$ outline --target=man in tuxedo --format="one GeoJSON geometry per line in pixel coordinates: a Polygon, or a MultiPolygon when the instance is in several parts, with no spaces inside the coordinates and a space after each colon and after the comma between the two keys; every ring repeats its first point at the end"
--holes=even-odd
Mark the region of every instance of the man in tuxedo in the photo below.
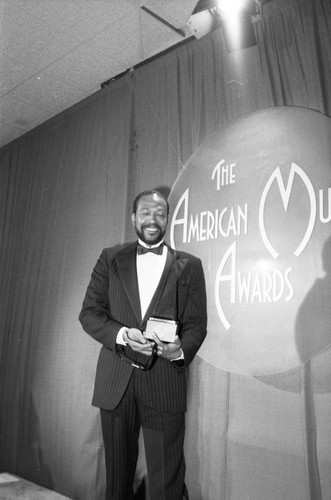
{"type": "Polygon", "coordinates": [[[92,404],[100,408],[102,429],[105,451],[107,484],[106,489],[106,500],[129,500],[133,498],[133,484],[138,454],[138,435],[142,426],[145,449],[150,500],[181,500],[188,497],[184,480],[185,472],[185,461],[183,451],[186,403],[186,369],[193,359],[206,335],[206,300],[204,276],[201,261],[188,253],[174,250],[162,242],[167,228],[169,207],[167,200],[159,191],[149,190],[139,194],[134,201],[132,220],[139,241],[118,247],[104,249],[94,268],[79,318],[85,331],[102,345],[97,366],[92,404]],[[153,331],[151,340],[145,337],[146,322],[151,316],[178,322],[178,330],[172,342],[164,342],[153,331]]]}

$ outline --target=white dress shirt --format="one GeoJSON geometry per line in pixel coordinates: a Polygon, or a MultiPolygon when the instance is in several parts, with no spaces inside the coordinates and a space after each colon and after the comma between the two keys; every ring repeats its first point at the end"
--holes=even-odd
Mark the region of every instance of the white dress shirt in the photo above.
{"type": "MultiPolygon", "coordinates": [[[[136,259],[138,284],[142,318],[144,317],[150,303],[159,284],[165,265],[168,250],[166,246],[164,246],[162,255],[157,255],[151,252],[146,253],[142,255],[137,255],[136,259]]],[[[139,243],[143,246],[148,247],[144,243],[139,240],[139,243]]],[[[160,245],[155,245],[150,247],[152,248],[160,245]]]]}
{"type": "MultiPolygon", "coordinates": [[[[142,255],[137,254],[136,259],[137,275],[142,317],[143,318],[147,310],[158,285],[165,265],[168,249],[164,244],[162,256],[150,252],[142,255]]],[[[116,342],[123,345],[127,345],[123,338],[123,334],[127,329],[126,327],[122,327],[117,334],[116,342]]],[[[139,239],[138,241],[142,246],[149,247],[139,239]]],[[[151,245],[151,247],[156,247],[163,243],[163,241],[155,245],[151,245]]]]}

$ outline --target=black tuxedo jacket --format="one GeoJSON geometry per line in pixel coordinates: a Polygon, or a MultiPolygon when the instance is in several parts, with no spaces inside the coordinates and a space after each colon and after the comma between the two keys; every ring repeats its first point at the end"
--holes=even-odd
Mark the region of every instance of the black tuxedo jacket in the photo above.
{"type": "MultiPolygon", "coordinates": [[[[151,315],[176,319],[180,322],[180,337],[185,360],[185,368],[180,367],[160,356],[150,371],[142,372],[153,406],[160,411],[186,411],[186,376],[185,369],[193,359],[206,335],[206,297],[204,276],[200,259],[189,254],[168,248],[166,264],[157,289],[144,318],[141,317],[136,268],[136,252],[137,242],[124,246],[104,249],[94,268],[79,318],[85,331],[102,344],[97,367],[92,404],[103,409],[114,409],[119,403],[126,389],[133,371],[138,369],[120,359],[117,352],[116,339],[118,332],[122,326],[144,330],[147,320],[151,315]]],[[[127,355],[135,359],[146,361],[145,355],[135,353],[130,347],[126,347],[127,355]]]]}

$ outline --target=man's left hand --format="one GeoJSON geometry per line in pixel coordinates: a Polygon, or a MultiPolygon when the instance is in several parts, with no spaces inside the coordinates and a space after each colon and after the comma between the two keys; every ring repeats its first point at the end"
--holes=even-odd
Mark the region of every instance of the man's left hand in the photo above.
{"type": "Polygon", "coordinates": [[[158,355],[170,360],[179,358],[182,355],[181,342],[178,336],[179,335],[176,335],[173,343],[165,343],[160,340],[158,336],[154,333],[153,332],[153,336],[154,340],[157,345],[157,353],[158,355]]]}

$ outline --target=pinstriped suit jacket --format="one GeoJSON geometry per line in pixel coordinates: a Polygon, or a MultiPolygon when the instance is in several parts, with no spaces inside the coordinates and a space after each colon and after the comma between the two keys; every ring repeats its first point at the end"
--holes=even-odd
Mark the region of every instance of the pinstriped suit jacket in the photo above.
{"type": "MultiPolygon", "coordinates": [[[[97,367],[92,404],[103,409],[113,409],[119,404],[131,377],[134,367],[122,361],[117,354],[116,337],[119,330],[122,326],[138,328],[144,330],[147,319],[151,316],[177,318],[181,326],[180,334],[186,367],[190,364],[203,341],[206,334],[206,300],[204,276],[200,259],[189,254],[168,248],[166,264],[159,284],[144,318],[141,317],[136,268],[136,252],[137,242],[123,246],[104,249],[93,271],[79,318],[85,331],[102,344],[97,367]]],[[[160,356],[151,370],[141,373],[145,380],[147,389],[154,407],[160,411],[186,411],[186,377],[185,368],[181,368],[160,356]]],[[[128,356],[146,362],[146,356],[133,352],[130,347],[126,347],[128,356]]]]}

